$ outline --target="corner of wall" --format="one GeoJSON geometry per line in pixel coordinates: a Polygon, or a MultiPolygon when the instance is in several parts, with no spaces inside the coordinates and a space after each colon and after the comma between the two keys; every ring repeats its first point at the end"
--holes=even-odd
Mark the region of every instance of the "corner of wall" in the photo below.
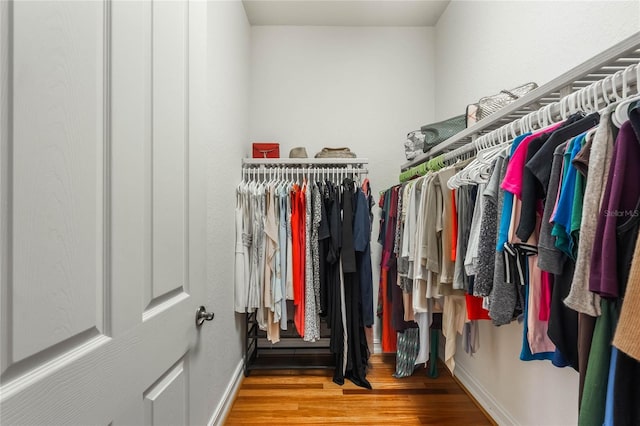
{"type": "Polygon", "coordinates": [[[250,27],[243,5],[240,1],[209,1],[207,5],[207,69],[206,110],[207,122],[207,161],[209,166],[206,179],[207,189],[207,284],[206,306],[216,313],[215,326],[206,330],[207,338],[202,340],[197,372],[202,374],[197,378],[198,386],[195,391],[208,401],[206,411],[195,423],[221,424],[233,402],[237,388],[242,378],[242,322],[233,311],[234,290],[232,285],[234,277],[234,253],[228,249],[235,238],[234,212],[236,182],[240,181],[240,161],[248,150],[250,62],[250,27]]]}
{"type": "Polygon", "coordinates": [[[232,407],[237,394],[244,378],[243,372],[244,370],[244,361],[241,359],[231,377],[230,381],[227,385],[221,399],[208,422],[207,423],[208,426],[216,426],[224,424],[229,413],[232,407]]]}

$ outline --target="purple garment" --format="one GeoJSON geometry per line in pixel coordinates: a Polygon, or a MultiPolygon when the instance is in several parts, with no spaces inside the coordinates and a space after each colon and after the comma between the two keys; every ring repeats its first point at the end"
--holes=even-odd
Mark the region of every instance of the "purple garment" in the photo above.
{"type": "MultiPolygon", "coordinates": [[[[383,248],[381,266],[383,270],[388,270],[391,256],[394,250],[395,234],[397,211],[398,195],[399,187],[396,186],[391,189],[388,217],[388,219],[385,225],[386,227],[384,236],[385,236],[383,248]]],[[[389,296],[390,298],[390,291],[389,296]]]]}
{"type": "Polygon", "coordinates": [[[597,224],[591,262],[591,271],[589,285],[591,291],[608,298],[617,298],[620,294],[620,286],[616,262],[618,255],[616,236],[617,225],[627,221],[631,217],[640,213],[636,209],[640,194],[640,144],[633,130],[631,123],[627,121],[621,127],[617,138],[614,147],[610,170],[597,224]]]}

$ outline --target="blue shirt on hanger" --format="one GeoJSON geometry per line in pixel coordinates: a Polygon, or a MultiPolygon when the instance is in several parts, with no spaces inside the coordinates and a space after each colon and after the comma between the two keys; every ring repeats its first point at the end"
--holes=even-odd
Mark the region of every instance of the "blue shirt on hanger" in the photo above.
{"type": "Polygon", "coordinates": [[[555,246],[561,250],[571,258],[575,260],[574,250],[574,242],[570,234],[571,228],[576,179],[578,171],[573,165],[572,161],[581,149],[586,135],[584,133],[571,140],[564,157],[565,171],[562,184],[561,192],[558,201],[555,214],[552,218],[554,225],[551,234],[556,237],[555,246]]]}

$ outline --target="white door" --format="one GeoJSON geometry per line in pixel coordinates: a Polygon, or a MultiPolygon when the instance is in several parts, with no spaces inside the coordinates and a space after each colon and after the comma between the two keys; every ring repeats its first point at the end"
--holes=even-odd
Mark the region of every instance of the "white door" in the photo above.
{"type": "Polygon", "coordinates": [[[198,4],[181,1],[1,1],[1,110],[0,133],[1,266],[0,321],[1,329],[0,424],[189,424],[190,407],[198,403],[189,392],[190,354],[197,350],[198,336],[194,314],[201,301],[205,274],[205,220],[202,152],[198,125],[190,119],[190,94],[201,89],[189,77],[195,73],[202,75],[198,50],[206,43],[198,4]]]}

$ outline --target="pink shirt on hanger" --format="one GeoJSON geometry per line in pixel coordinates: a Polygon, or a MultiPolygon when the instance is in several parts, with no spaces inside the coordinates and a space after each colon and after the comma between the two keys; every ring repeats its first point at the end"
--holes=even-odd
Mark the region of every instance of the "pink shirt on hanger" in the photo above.
{"type": "Polygon", "coordinates": [[[520,143],[509,161],[508,167],[504,178],[500,187],[504,190],[512,193],[519,199],[521,199],[522,191],[522,184],[524,167],[526,160],[528,146],[531,141],[546,133],[552,132],[561,126],[564,122],[560,122],[539,131],[528,136],[520,143]]]}

